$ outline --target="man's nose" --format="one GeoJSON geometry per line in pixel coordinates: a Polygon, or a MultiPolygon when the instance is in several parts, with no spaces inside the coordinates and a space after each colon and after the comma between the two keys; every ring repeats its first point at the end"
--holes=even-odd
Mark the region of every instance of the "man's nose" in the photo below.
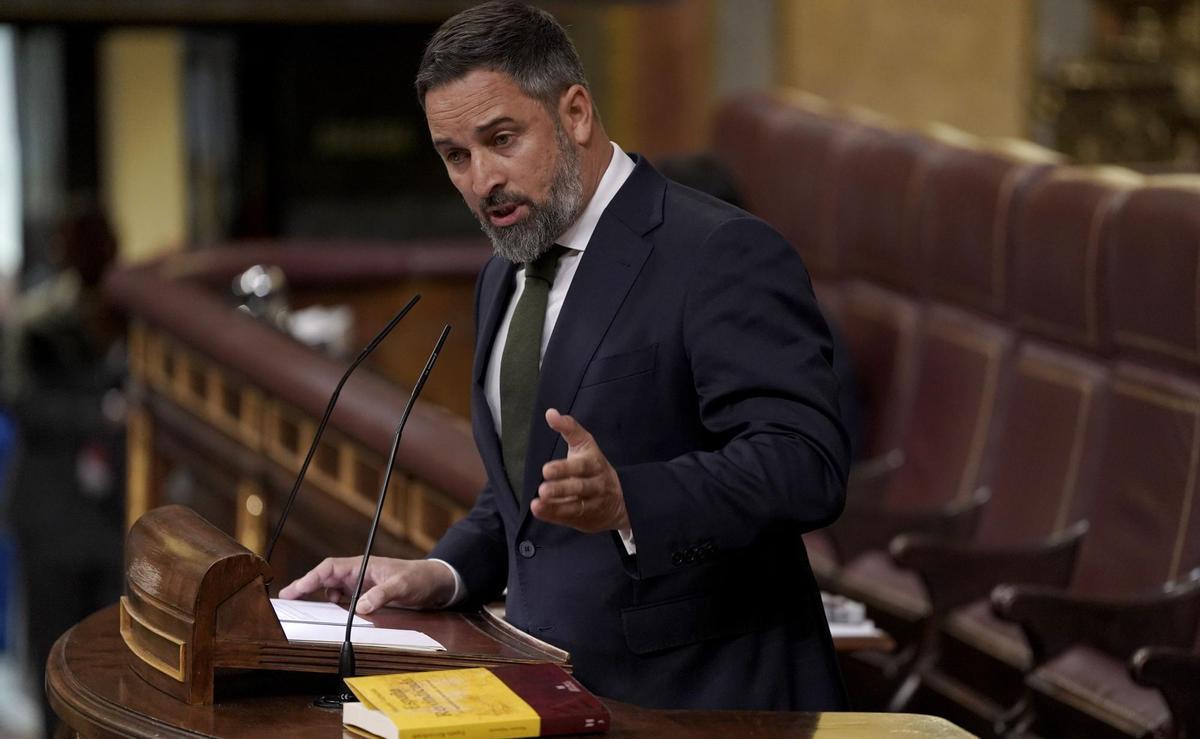
{"type": "Polygon", "coordinates": [[[472,185],[474,195],[479,198],[484,198],[497,189],[502,188],[505,183],[505,178],[502,168],[498,166],[493,157],[483,154],[472,158],[472,166],[473,170],[472,185]]]}

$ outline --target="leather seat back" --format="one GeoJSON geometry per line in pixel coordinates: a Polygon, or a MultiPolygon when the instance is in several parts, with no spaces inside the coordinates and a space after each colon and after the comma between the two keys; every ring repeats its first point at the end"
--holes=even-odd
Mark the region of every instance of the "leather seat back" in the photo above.
{"type": "Polygon", "coordinates": [[[1110,353],[1106,278],[1108,271],[1109,250],[1105,248],[1106,235],[1111,232],[1113,217],[1126,195],[1143,181],[1140,175],[1126,169],[1062,167],[1032,185],[1013,216],[1014,281],[1013,316],[1018,326],[1031,335],[1063,343],[1096,354],[1110,353]]]}
{"type": "Polygon", "coordinates": [[[1121,356],[1159,366],[1195,373],[1200,366],[1200,194],[1200,176],[1149,178],[1146,186],[1130,192],[1113,217],[1108,272],[1112,310],[1112,335],[1116,350],[1121,356]]]}
{"type": "Polygon", "coordinates": [[[1075,588],[1090,595],[1111,596],[1145,593],[1155,586],[1180,577],[1200,565],[1200,506],[1196,502],[1200,462],[1200,383],[1195,382],[1195,370],[1200,364],[1200,186],[1195,178],[1151,178],[1145,186],[1128,192],[1113,212],[1104,242],[1108,253],[1107,287],[1113,349],[1122,359],[1114,365],[1110,411],[1088,537],[1081,553],[1075,588]]]}
{"type": "Polygon", "coordinates": [[[920,248],[928,274],[930,295],[937,300],[1002,318],[1008,314],[1011,265],[1010,230],[1014,210],[1028,186],[1050,171],[1058,156],[1046,150],[999,151],[968,142],[947,146],[930,163],[923,190],[919,215],[920,248]]]}
{"type": "Polygon", "coordinates": [[[1055,169],[1031,184],[1014,209],[1010,231],[1013,255],[1011,314],[1026,333],[1013,366],[1005,419],[997,439],[996,457],[988,483],[993,495],[982,516],[979,537],[985,543],[1011,543],[1044,538],[1087,516],[1096,478],[1107,405],[1109,369],[1095,351],[1101,344],[1103,237],[1115,205],[1141,179],[1133,173],[1064,167],[1055,169]]]}
{"type": "Polygon", "coordinates": [[[866,420],[866,435],[862,457],[874,457],[899,447],[901,430],[907,416],[915,381],[921,310],[916,302],[898,293],[861,281],[842,282],[841,298],[838,304],[838,318],[850,355],[854,358],[861,402],[866,420]]]}
{"type": "Polygon", "coordinates": [[[854,275],[917,297],[923,295],[924,267],[918,247],[917,214],[929,164],[941,148],[939,144],[915,133],[863,127],[846,140],[838,179],[835,184],[835,229],[838,246],[854,275]]]}
{"type": "Polygon", "coordinates": [[[1101,434],[1106,414],[1109,374],[1105,364],[1080,354],[1035,341],[1023,341],[1013,365],[1006,398],[1004,418],[998,434],[988,483],[992,496],[982,515],[978,537],[983,544],[1011,544],[1041,540],[1086,517],[1100,459],[1101,434]]]}
{"type": "Polygon", "coordinates": [[[834,232],[835,184],[840,177],[843,155],[863,124],[825,111],[815,111],[794,105],[772,130],[774,136],[771,147],[774,159],[767,193],[759,215],[776,227],[800,253],[814,279],[829,281],[841,277],[845,268],[834,232]]]}
{"type": "Polygon", "coordinates": [[[937,145],[915,133],[894,131],[880,126],[861,125],[841,139],[837,180],[825,184],[833,188],[833,251],[840,256],[845,269],[856,278],[843,282],[840,316],[846,339],[857,368],[867,430],[863,457],[873,457],[898,448],[915,386],[922,307],[922,300],[911,290],[922,278],[917,260],[916,213],[928,157],[937,150],[937,145]]]}
{"type": "Polygon", "coordinates": [[[904,463],[895,473],[887,489],[888,501],[898,508],[925,508],[968,498],[986,475],[989,449],[1002,408],[1001,397],[1014,342],[1012,330],[984,318],[947,306],[935,305],[928,308],[923,318],[912,403],[899,441],[905,455],[904,463]]]}
{"type": "Polygon", "coordinates": [[[1200,386],[1183,378],[1122,362],[1114,368],[1109,415],[1097,478],[1097,487],[1089,513],[1090,529],[1081,551],[1073,589],[1089,595],[1111,597],[1144,594],[1200,565],[1200,505],[1196,504],[1197,477],[1200,472],[1200,386]]]}
{"type": "Polygon", "coordinates": [[[713,124],[713,151],[732,176],[747,210],[759,216],[770,199],[772,170],[775,166],[774,153],[771,147],[778,120],[788,114],[788,106],[775,96],[766,92],[756,91],[732,97],[721,104],[715,112],[713,124]]]}

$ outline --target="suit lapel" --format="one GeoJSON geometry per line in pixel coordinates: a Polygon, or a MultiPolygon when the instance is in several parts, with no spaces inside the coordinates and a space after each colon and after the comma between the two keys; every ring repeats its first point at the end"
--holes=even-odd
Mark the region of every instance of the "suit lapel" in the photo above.
{"type": "Polygon", "coordinates": [[[480,323],[476,338],[473,367],[474,386],[473,390],[475,423],[479,430],[477,441],[479,452],[494,488],[497,498],[503,501],[502,505],[516,512],[516,502],[504,473],[499,437],[485,394],[485,372],[495,340],[497,331],[513,291],[513,277],[517,266],[503,259],[493,258],[494,267],[490,269],[485,268],[485,276],[480,285],[479,301],[480,323]]]}
{"type": "Polygon", "coordinates": [[[485,277],[480,287],[479,306],[481,320],[477,334],[473,368],[473,380],[482,387],[485,372],[499,324],[504,314],[513,291],[513,277],[517,266],[501,258],[493,257],[492,263],[499,267],[486,271],[496,276],[485,277]]]}
{"type": "MultiPolygon", "coordinates": [[[[542,479],[541,466],[555,456],[560,438],[545,422],[541,409],[552,407],[569,414],[584,373],[651,251],[651,244],[644,236],[661,222],[666,181],[639,157],[635,169],[601,217],[580,262],[542,361],[525,470],[526,501],[531,499],[542,479]]],[[[527,503],[522,513],[529,513],[527,503]]]]}

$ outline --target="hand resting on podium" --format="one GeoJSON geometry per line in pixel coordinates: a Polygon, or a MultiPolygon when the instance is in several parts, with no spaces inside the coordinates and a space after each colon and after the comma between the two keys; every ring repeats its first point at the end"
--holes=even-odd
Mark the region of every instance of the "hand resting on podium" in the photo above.
{"type": "MultiPolygon", "coordinates": [[[[455,593],[455,576],[448,566],[441,562],[428,560],[410,560],[373,556],[368,565],[363,585],[364,591],[357,604],[356,613],[368,614],[386,605],[397,607],[430,609],[442,607],[450,603],[455,593]]],[[[358,557],[327,558],[303,576],[282,589],[278,597],[286,599],[298,599],[323,589],[330,601],[348,601],[354,589],[362,559],[358,557]]]]}

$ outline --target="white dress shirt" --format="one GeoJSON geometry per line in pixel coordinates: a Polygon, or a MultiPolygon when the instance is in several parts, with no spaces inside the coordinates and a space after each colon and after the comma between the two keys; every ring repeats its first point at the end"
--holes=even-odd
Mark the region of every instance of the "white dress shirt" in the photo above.
{"type": "MultiPolygon", "coordinates": [[[[613,142],[613,156],[590,201],[574,224],[554,242],[569,249],[561,258],[549,292],[539,358],[543,356],[550,340],[563,304],[583,254],[602,214],[634,168],[634,162],[613,142]]],[[[496,430],[501,429],[500,382],[501,359],[512,317],[524,288],[525,270],[522,265],[514,274],[514,290],[496,334],[486,370],[484,387],[485,395],[496,430]]]]}
{"type": "MultiPolygon", "coordinates": [[[[636,167],[634,163],[615,142],[611,142],[613,151],[608,165],[591,199],[574,224],[554,242],[569,249],[560,259],[549,292],[539,358],[544,355],[581,258],[604,211],[636,167]]],[[[486,368],[484,383],[485,396],[496,430],[501,429],[500,383],[501,359],[513,313],[523,292],[526,271],[522,265],[513,275],[514,289],[501,322],[498,327],[486,368]]],[[[453,597],[447,605],[453,605],[466,596],[463,580],[455,568],[442,560],[433,560],[445,563],[454,574],[456,583],[453,597]]],[[[636,552],[631,531],[623,530],[619,532],[627,551],[632,555],[636,552]]]]}

